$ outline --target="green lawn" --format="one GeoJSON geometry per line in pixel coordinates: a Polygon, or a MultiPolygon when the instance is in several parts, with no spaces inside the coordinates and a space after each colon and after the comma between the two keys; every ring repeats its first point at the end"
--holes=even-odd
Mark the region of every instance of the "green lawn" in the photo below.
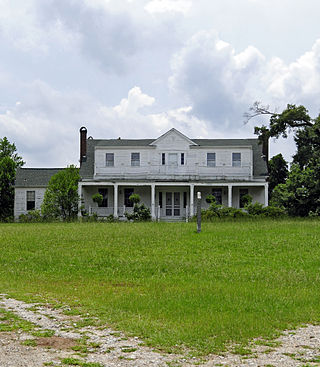
{"type": "Polygon", "coordinates": [[[184,345],[200,353],[207,353],[221,350],[230,342],[244,343],[255,336],[271,337],[280,330],[304,323],[320,321],[320,222],[316,220],[260,220],[256,221],[220,222],[203,224],[201,234],[196,234],[196,223],[138,223],[0,224],[0,292],[20,298],[37,297],[44,300],[57,301],[76,306],[112,323],[114,327],[144,338],[147,343],[167,350],[174,349],[176,345],[184,345]]]}

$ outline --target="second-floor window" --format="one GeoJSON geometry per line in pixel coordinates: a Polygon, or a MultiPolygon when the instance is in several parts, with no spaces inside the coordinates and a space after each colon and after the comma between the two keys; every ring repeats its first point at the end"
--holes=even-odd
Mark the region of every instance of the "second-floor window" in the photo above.
{"type": "Polygon", "coordinates": [[[232,166],[235,167],[241,167],[241,153],[232,153],[232,166]]]}
{"type": "Polygon", "coordinates": [[[165,165],[165,160],[166,162],[165,157],[165,153],[162,153],[162,158],[161,159],[162,165],[165,165]]]}
{"type": "Polygon", "coordinates": [[[26,196],[26,202],[27,210],[34,210],[35,208],[35,191],[27,191],[26,194],[27,198],[26,196]]]}
{"type": "Polygon", "coordinates": [[[131,153],[131,166],[140,166],[140,153],[131,153]]]}
{"type": "Polygon", "coordinates": [[[216,165],[216,153],[207,153],[207,166],[210,167],[215,167],[216,165]]]}
{"type": "Polygon", "coordinates": [[[106,153],[106,166],[114,166],[114,153],[106,153]]]}
{"type": "Polygon", "coordinates": [[[184,165],[185,163],[185,157],[184,153],[181,153],[181,162],[180,160],[181,165],[184,165]]]}

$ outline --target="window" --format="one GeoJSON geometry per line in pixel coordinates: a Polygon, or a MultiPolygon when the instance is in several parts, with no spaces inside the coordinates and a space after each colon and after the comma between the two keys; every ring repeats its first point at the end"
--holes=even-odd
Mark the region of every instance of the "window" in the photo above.
{"type": "Polygon", "coordinates": [[[211,167],[215,167],[216,165],[216,153],[207,153],[207,166],[211,167]]]}
{"type": "Polygon", "coordinates": [[[216,201],[217,204],[222,205],[222,189],[220,188],[214,188],[212,191],[212,195],[215,197],[216,201]]]}
{"type": "Polygon", "coordinates": [[[140,166],[140,153],[131,153],[131,166],[140,166]]]}
{"type": "Polygon", "coordinates": [[[133,207],[133,203],[129,200],[129,197],[134,193],[134,189],[132,188],[125,188],[124,191],[124,205],[127,207],[133,207]]]}
{"type": "Polygon", "coordinates": [[[35,191],[27,191],[26,193],[27,197],[27,201],[26,202],[27,206],[27,210],[34,210],[35,208],[35,191]]]}
{"type": "Polygon", "coordinates": [[[106,188],[100,188],[99,190],[98,188],[98,192],[101,196],[102,194],[103,199],[102,203],[99,205],[97,206],[102,207],[108,207],[108,189],[106,188]]]}
{"type": "Polygon", "coordinates": [[[187,192],[183,192],[183,208],[186,208],[187,204],[187,192]]]}
{"type": "Polygon", "coordinates": [[[248,195],[248,189],[240,189],[239,192],[239,207],[242,208],[244,207],[245,203],[243,199],[244,196],[247,195],[248,195]]]}
{"type": "Polygon", "coordinates": [[[162,153],[162,165],[165,165],[165,153],[162,153]]]}
{"type": "Polygon", "coordinates": [[[114,166],[114,153],[106,153],[106,166],[114,166]]]}
{"type": "Polygon", "coordinates": [[[162,192],[159,192],[159,207],[162,208],[162,192]]]}
{"type": "Polygon", "coordinates": [[[241,153],[232,153],[232,166],[235,167],[240,167],[241,165],[241,153]]]}
{"type": "Polygon", "coordinates": [[[185,161],[184,153],[181,153],[181,162],[180,160],[181,165],[184,165],[185,161]]]}

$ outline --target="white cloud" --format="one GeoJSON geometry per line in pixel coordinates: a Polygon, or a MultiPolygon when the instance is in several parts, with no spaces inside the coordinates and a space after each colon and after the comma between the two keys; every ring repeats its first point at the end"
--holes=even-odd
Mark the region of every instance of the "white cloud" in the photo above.
{"type": "Polygon", "coordinates": [[[320,97],[320,39],[315,43],[311,51],[307,52],[295,61],[289,64],[278,58],[266,59],[262,53],[252,46],[248,46],[244,51],[237,53],[231,45],[221,40],[215,31],[202,31],[195,34],[174,57],[172,61],[172,75],[169,80],[170,87],[173,93],[179,93],[193,108],[196,115],[212,122],[214,127],[233,129],[239,128],[242,122],[242,115],[254,101],[259,100],[283,108],[287,103],[308,104],[317,104],[320,97]]]}
{"type": "Polygon", "coordinates": [[[175,12],[180,13],[187,14],[190,10],[192,5],[192,1],[188,0],[152,0],[146,4],[145,9],[148,12],[152,14],[157,13],[175,12]]]}

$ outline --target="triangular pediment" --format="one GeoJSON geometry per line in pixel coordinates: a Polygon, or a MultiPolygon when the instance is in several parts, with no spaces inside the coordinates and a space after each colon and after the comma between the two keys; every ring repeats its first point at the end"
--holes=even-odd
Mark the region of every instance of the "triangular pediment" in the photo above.
{"type": "Polygon", "coordinates": [[[165,142],[174,143],[175,140],[181,140],[185,142],[186,144],[191,145],[198,145],[186,136],[174,128],[173,128],[168,131],[152,142],[150,145],[157,145],[165,143],[165,142]]]}

